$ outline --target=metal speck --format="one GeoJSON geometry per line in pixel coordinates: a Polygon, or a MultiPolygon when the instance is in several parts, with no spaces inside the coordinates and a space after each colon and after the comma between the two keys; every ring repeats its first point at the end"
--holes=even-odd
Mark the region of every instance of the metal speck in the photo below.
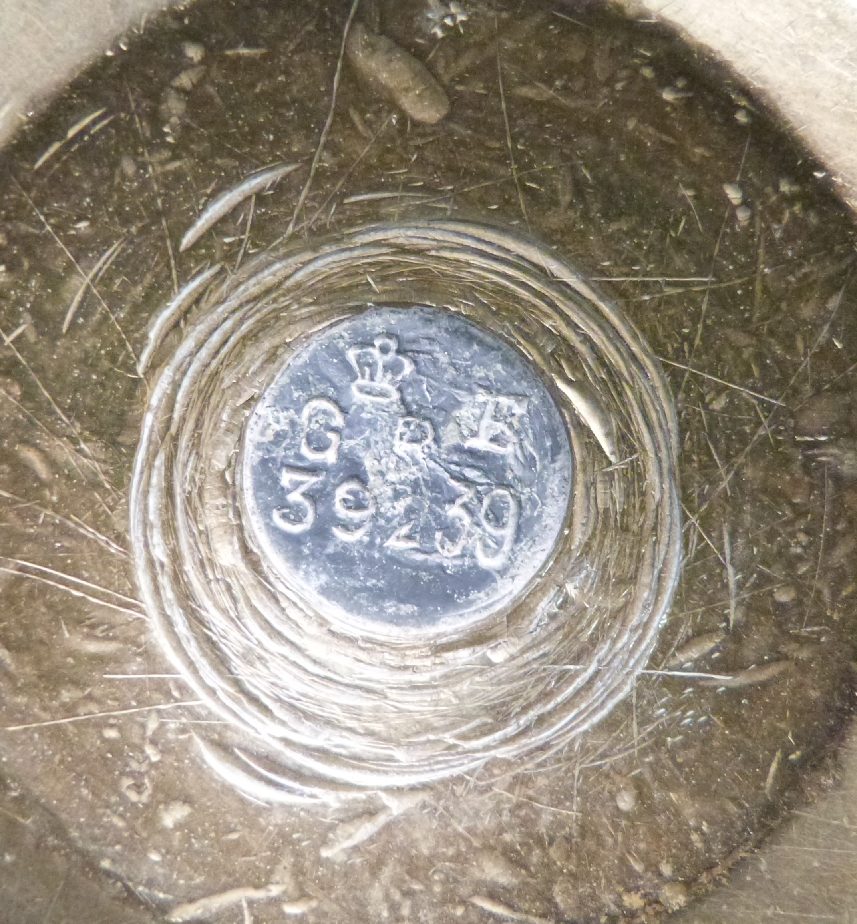
{"type": "Polygon", "coordinates": [[[670,103],[676,102],[693,96],[693,92],[677,86],[668,86],[661,91],[661,95],[664,100],[670,103]]]}
{"type": "Polygon", "coordinates": [[[731,182],[723,184],[723,189],[727,197],[732,204],[739,207],[743,201],[744,194],[740,185],[731,182]]]}

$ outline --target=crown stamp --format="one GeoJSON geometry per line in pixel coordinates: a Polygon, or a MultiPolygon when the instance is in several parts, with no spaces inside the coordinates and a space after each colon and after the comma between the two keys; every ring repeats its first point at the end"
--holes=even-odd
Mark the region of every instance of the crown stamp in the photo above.
{"type": "Polygon", "coordinates": [[[398,383],[414,369],[414,364],[411,359],[398,353],[398,338],[384,334],[375,338],[373,346],[355,346],[348,349],[346,355],[357,376],[351,387],[354,397],[358,400],[378,402],[394,402],[400,398],[398,383]]]}

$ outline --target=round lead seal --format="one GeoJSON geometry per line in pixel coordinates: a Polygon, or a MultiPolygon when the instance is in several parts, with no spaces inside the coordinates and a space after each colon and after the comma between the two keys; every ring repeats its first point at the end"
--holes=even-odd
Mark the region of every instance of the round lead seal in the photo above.
{"type": "Polygon", "coordinates": [[[292,589],[327,615],[414,628],[440,627],[445,620],[473,618],[504,606],[532,580],[551,553],[566,516],[571,484],[571,454],[564,421],[544,382],[520,352],[461,316],[434,307],[374,308],[306,339],[288,358],[256,406],[246,429],[242,483],[246,518],[256,550],[292,589]]]}

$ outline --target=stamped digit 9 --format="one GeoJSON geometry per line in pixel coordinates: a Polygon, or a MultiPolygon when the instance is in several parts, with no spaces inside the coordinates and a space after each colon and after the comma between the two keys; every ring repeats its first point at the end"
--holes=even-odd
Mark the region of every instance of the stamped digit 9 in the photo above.
{"type": "Polygon", "coordinates": [[[368,489],[357,478],[351,478],[337,486],[334,496],[334,508],[336,515],[348,525],[335,525],[332,530],[335,536],[344,542],[354,542],[362,538],[369,529],[376,506],[375,498],[368,489]]]}
{"type": "Polygon", "coordinates": [[[484,568],[491,570],[498,570],[509,560],[517,533],[520,510],[520,504],[514,493],[506,488],[495,488],[484,497],[481,507],[480,516],[481,527],[493,542],[489,544],[482,535],[477,539],[475,549],[477,562],[484,568]]]}

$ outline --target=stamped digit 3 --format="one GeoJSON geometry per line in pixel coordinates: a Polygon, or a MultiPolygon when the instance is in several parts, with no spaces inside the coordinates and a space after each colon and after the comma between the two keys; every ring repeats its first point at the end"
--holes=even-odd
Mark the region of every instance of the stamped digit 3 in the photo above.
{"type": "Polygon", "coordinates": [[[457,482],[452,482],[454,486],[461,493],[447,511],[447,517],[457,523],[458,535],[456,539],[452,540],[445,536],[443,531],[437,531],[435,538],[437,551],[445,558],[452,558],[461,555],[469,533],[473,517],[463,506],[474,498],[473,490],[457,482]]]}
{"type": "Polygon", "coordinates": [[[322,476],[314,472],[283,468],[279,482],[288,492],[285,499],[288,506],[276,508],[271,512],[272,520],[279,529],[292,534],[302,533],[310,529],[316,517],[316,508],[315,501],[305,494],[313,485],[322,480],[322,476]]]}

